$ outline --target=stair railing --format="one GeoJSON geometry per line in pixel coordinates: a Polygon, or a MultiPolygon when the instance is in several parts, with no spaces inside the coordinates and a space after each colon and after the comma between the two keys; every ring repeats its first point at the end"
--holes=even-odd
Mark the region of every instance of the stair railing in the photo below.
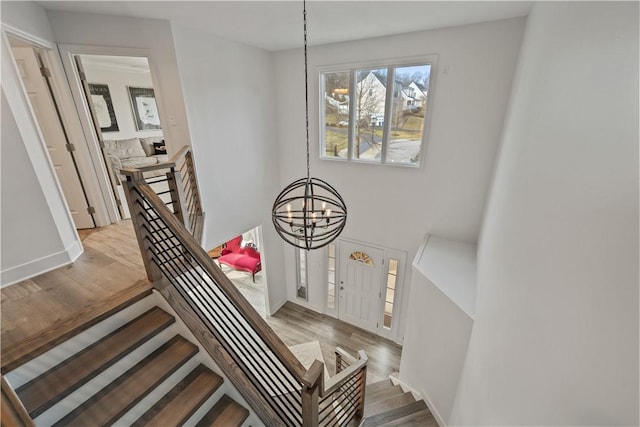
{"type": "Polygon", "coordinates": [[[243,395],[251,407],[266,424],[272,426],[345,426],[355,418],[360,419],[363,415],[367,357],[362,351],[357,360],[338,348],[340,371],[324,384],[324,364],[316,360],[307,371],[299,361],[202,248],[177,215],[173,214],[159,197],[145,181],[141,170],[122,170],[127,177],[125,191],[138,241],[149,279],[173,307],[229,379],[243,395]]]}
{"type": "Polygon", "coordinates": [[[127,173],[141,172],[145,181],[163,201],[168,208],[197,240],[201,242],[204,222],[204,215],[197,180],[193,154],[189,146],[184,146],[167,162],[131,169],[122,169],[120,173],[127,175],[127,173]],[[158,176],[158,171],[166,172],[158,176]]]}

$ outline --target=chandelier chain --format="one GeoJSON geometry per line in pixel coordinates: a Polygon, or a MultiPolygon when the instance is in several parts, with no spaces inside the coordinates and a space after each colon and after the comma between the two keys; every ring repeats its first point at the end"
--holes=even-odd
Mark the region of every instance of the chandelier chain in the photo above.
{"type": "Polygon", "coordinates": [[[304,59],[305,81],[305,103],[306,125],[306,159],[307,175],[307,179],[310,179],[310,164],[309,131],[309,107],[308,84],[308,65],[307,42],[307,21],[306,0],[303,0],[303,11],[304,33],[304,59]]]}

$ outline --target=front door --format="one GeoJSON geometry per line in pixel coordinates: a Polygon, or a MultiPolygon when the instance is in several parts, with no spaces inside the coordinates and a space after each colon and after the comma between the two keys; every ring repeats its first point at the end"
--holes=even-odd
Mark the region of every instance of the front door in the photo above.
{"type": "Polygon", "coordinates": [[[369,331],[376,333],[378,325],[382,279],[382,269],[384,250],[364,245],[344,241],[340,241],[339,253],[341,258],[340,267],[339,300],[338,315],[340,319],[369,331]]]}

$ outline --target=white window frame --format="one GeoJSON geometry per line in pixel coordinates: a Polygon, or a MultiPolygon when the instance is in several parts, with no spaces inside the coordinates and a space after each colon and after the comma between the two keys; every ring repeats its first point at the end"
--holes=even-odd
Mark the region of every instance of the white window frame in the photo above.
{"type": "Polygon", "coordinates": [[[424,156],[426,149],[431,120],[431,116],[433,108],[434,90],[436,83],[438,55],[432,54],[418,57],[400,58],[321,66],[317,67],[318,85],[318,103],[319,159],[324,160],[343,162],[354,162],[375,165],[396,166],[414,168],[422,168],[425,163],[424,156]],[[388,142],[390,137],[391,115],[394,77],[396,68],[412,66],[426,65],[430,64],[430,72],[428,92],[429,102],[424,119],[422,139],[419,154],[420,164],[386,162],[388,142]],[[394,72],[387,72],[387,82],[386,87],[393,89],[386,92],[383,137],[381,160],[377,162],[355,158],[353,143],[355,131],[355,122],[356,112],[355,99],[356,71],[364,69],[374,69],[376,68],[388,68],[394,72]],[[323,74],[332,72],[349,72],[349,125],[347,129],[348,137],[348,149],[346,158],[326,156],[325,144],[324,101],[324,83],[323,74]]]}

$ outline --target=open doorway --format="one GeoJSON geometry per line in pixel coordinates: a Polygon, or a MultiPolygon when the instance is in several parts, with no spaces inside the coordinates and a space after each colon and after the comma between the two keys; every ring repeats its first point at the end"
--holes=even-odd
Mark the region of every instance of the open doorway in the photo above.
{"type": "Polygon", "coordinates": [[[263,318],[267,316],[266,298],[267,282],[261,255],[261,225],[243,233],[209,251],[209,255],[213,258],[236,287],[263,318]]]}
{"type": "Polygon", "coordinates": [[[76,229],[91,229],[96,227],[96,221],[94,217],[95,209],[91,204],[87,189],[80,171],[77,157],[75,153],[76,148],[70,139],[69,133],[62,118],[59,102],[56,98],[50,69],[46,63],[46,57],[42,49],[29,43],[9,36],[8,40],[35,119],[45,142],[49,160],[55,172],[63,192],[67,206],[75,225],[76,229]]]}
{"type": "MultiPolygon", "coordinates": [[[[83,89],[83,98],[92,122],[104,167],[107,173],[109,188],[119,212],[120,218],[129,218],[122,184],[125,178],[120,170],[124,168],[140,168],[168,162],[168,157],[148,60],[147,57],[86,54],[75,54],[73,58],[83,89]]],[[[146,178],[162,175],[163,171],[155,171],[155,175],[146,178]]],[[[159,193],[167,189],[156,189],[159,193]]]]}

